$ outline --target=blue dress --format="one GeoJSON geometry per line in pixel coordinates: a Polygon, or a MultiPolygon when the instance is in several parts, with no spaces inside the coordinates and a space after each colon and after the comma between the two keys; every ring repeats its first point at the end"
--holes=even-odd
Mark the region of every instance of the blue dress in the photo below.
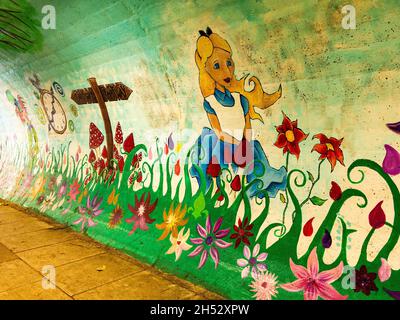
{"type": "MultiPolygon", "coordinates": [[[[287,182],[287,171],[283,165],[279,170],[271,167],[259,141],[253,140],[248,142],[251,148],[252,162],[246,166],[243,173],[246,177],[246,182],[249,183],[257,179],[247,191],[248,197],[254,197],[263,198],[266,192],[270,198],[275,197],[279,191],[285,191],[287,182]],[[263,189],[265,192],[259,192],[263,189]]],[[[201,172],[205,177],[206,181],[206,190],[210,187],[213,177],[207,173],[207,168],[211,162],[217,160],[221,168],[228,168],[230,165],[235,174],[239,167],[233,160],[239,146],[220,140],[212,129],[205,127],[193,147],[192,162],[198,166],[201,172]]],[[[224,107],[229,108],[235,104],[234,98],[230,92],[225,89],[225,93],[216,89],[214,94],[215,100],[224,107]]],[[[248,113],[248,101],[244,96],[240,95],[240,103],[243,110],[243,117],[248,113]]],[[[196,167],[192,165],[190,169],[191,176],[196,178],[200,185],[200,174],[196,167]]],[[[216,114],[209,102],[205,100],[203,106],[207,113],[216,114]]],[[[219,176],[215,179],[219,188],[220,186],[220,178],[219,176]]]]}

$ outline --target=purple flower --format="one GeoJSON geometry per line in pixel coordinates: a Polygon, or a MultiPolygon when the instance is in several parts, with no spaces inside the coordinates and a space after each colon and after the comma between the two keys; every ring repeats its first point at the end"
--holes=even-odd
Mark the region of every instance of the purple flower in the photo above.
{"type": "Polygon", "coordinates": [[[249,274],[250,270],[254,279],[260,270],[262,272],[267,270],[267,267],[265,263],[261,263],[267,259],[267,253],[259,253],[260,245],[256,244],[253,249],[252,255],[249,246],[244,246],[243,252],[245,259],[243,258],[237,260],[238,266],[243,268],[241,275],[242,278],[246,278],[249,274]]]}
{"type": "Polygon", "coordinates": [[[88,228],[94,226],[98,223],[93,222],[93,218],[101,214],[103,210],[102,208],[100,211],[100,206],[103,200],[103,198],[98,198],[96,195],[91,202],[90,200],[90,196],[88,196],[87,200],[87,204],[86,208],[81,206],[78,208],[80,215],[81,213],[81,218],[74,222],[72,224],[76,225],[81,223],[81,232],[85,227],[87,223],[88,228]]]}
{"type": "Polygon", "coordinates": [[[388,174],[393,175],[398,175],[400,172],[400,153],[395,149],[389,145],[385,144],[386,153],[382,166],[383,170],[388,174]]]}
{"type": "Polygon", "coordinates": [[[65,181],[63,181],[60,187],[57,195],[60,199],[62,197],[66,194],[67,188],[67,182],[65,181]]]}
{"type": "Polygon", "coordinates": [[[397,123],[390,123],[386,124],[387,127],[394,132],[400,134],[400,122],[395,122],[397,123]]]}
{"type": "Polygon", "coordinates": [[[201,238],[191,238],[190,241],[197,246],[189,255],[189,257],[193,257],[198,255],[201,253],[200,261],[198,267],[199,269],[203,267],[209,255],[210,255],[215,264],[215,268],[217,268],[219,261],[219,253],[217,248],[225,249],[232,245],[232,244],[221,239],[225,237],[229,234],[230,228],[221,230],[220,229],[223,219],[222,217],[218,218],[216,222],[213,227],[210,216],[209,214],[206,220],[206,228],[203,228],[199,223],[197,226],[197,231],[201,238]]]}

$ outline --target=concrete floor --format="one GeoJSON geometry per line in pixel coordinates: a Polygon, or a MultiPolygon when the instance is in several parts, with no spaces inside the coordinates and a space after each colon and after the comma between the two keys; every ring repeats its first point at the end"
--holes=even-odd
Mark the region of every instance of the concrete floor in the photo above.
{"type": "Polygon", "coordinates": [[[155,299],[221,299],[221,297],[189,282],[161,272],[113,249],[104,246],[83,235],[43,217],[22,211],[10,206],[0,203],[0,300],[9,299],[25,299],[36,300],[59,299],[155,299]],[[43,275],[43,269],[46,265],[54,266],[55,276],[49,283],[43,275]]]}

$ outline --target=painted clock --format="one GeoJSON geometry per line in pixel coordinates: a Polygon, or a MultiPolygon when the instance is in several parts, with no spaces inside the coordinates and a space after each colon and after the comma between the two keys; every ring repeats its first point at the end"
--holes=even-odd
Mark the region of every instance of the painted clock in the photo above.
{"type": "Polygon", "coordinates": [[[30,79],[31,83],[37,88],[40,94],[40,102],[48,120],[49,132],[51,129],[58,134],[62,134],[66,131],[68,124],[66,114],[62,105],[55,95],[52,87],[48,90],[40,87],[40,83],[36,75],[34,79],[30,79]]]}
{"type": "Polygon", "coordinates": [[[65,112],[60,102],[55,96],[52,87],[49,91],[44,89],[40,92],[41,96],[40,100],[47,117],[50,126],[55,132],[59,134],[63,134],[66,130],[67,126],[67,120],[65,112]]]}

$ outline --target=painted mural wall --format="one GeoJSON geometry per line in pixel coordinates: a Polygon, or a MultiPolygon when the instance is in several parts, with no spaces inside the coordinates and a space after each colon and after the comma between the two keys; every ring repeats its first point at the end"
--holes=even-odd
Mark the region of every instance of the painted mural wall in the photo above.
{"type": "Polygon", "coordinates": [[[234,299],[400,299],[400,179],[400,155],[398,113],[400,67],[399,8],[397,1],[351,1],[356,11],[356,30],[342,27],[344,1],[115,1],[97,0],[75,1],[51,1],[56,11],[56,29],[41,29],[42,9],[49,1],[35,0],[17,5],[11,1],[2,1],[0,8],[24,13],[30,18],[13,32],[32,41],[0,38],[0,131],[0,197],[35,210],[145,262],[234,299]],[[99,88],[104,104],[100,103],[95,88],[99,88]]]}

